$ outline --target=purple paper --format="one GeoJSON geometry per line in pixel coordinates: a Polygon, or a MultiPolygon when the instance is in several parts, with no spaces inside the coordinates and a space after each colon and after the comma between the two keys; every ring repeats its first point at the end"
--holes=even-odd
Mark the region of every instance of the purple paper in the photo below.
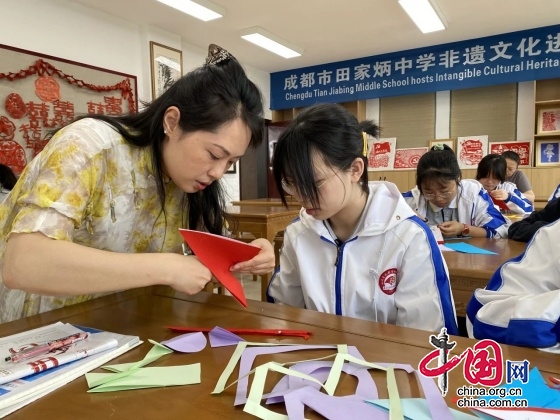
{"type": "MultiPolygon", "coordinates": [[[[377,388],[367,368],[355,364],[345,363],[342,367],[342,371],[356,377],[358,381],[355,396],[365,399],[377,399],[378,395],[377,388]]],[[[272,404],[282,402],[286,393],[308,386],[319,390],[319,385],[315,383],[299,377],[286,375],[277,383],[271,392],[262,398],[268,398],[266,404],[272,404]]],[[[294,365],[290,368],[301,373],[309,375],[323,383],[326,381],[330,373],[333,362],[323,361],[315,361],[313,362],[304,362],[294,365]]]]}
{"type": "Polygon", "coordinates": [[[244,339],[233,333],[220,327],[215,326],[208,334],[211,347],[218,347],[236,345],[241,341],[245,341],[244,339]]]}
{"type": "Polygon", "coordinates": [[[290,420],[305,420],[304,411],[306,405],[317,413],[328,419],[341,419],[364,420],[376,419],[383,420],[389,420],[389,413],[385,410],[370,404],[364,402],[362,398],[354,395],[338,397],[329,396],[312,387],[305,387],[292,391],[285,395],[285,402],[287,415],[290,420]]]}
{"type": "Polygon", "coordinates": [[[160,343],[166,346],[175,351],[186,353],[193,353],[202,351],[206,347],[207,341],[203,333],[201,332],[194,333],[190,333],[184,334],[162,342],[160,343]]]}
{"type": "MultiPolygon", "coordinates": [[[[247,375],[251,370],[254,360],[258,355],[280,353],[303,350],[324,349],[332,349],[336,351],[337,347],[334,345],[294,345],[290,346],[255,347],[245,349],[241,357],[239,371],[239,377],[237,385],[236,396],[234,405],[244,404],[247,400],[247,392],[249,379],[247,375]]],[[[363,359],[363,358],[355,346],[348,346],[348,353],[357,358],[363,359]]]]}

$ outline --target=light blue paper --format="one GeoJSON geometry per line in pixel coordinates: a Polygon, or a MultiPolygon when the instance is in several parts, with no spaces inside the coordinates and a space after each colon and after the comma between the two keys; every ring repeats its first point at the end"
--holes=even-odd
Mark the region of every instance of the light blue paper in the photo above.
{"type": "MultiPolygon", "coordinates": [[[[406,420],[433,420],[425,398],[401,398],[401,404],[404,416],[406,420]]],[[[450,408],[451,414],[455,420],[467,420],[478,419],[478,417],[450,408]]],[[[368,403],[372,404],[389,411],[389,399],[378,399],[376,400],[364,400],[368,403]]]]}
{"type": "Polygon", "coordinates": [[[496,255],[497,253],[480,248],[467,243],[460,242],[458,243],[447,243],[446,241],[445,245],[446,247],[458,252],[473,254],[496,255]]]}
{"type": "MultiPolygon", "coordinates": [[[[513,387],[522,389],[522,396],[506,396],[502,399],[516,400],[517,399],[527,399],[529,407],[534,408],[560,409],[560,391],[552,388],[548,386],[537,367],[535,367],[529,371],[529,380],[525,385],[519,380],[515,380],[510,384],[505,384],[498,387],[501,388],[509,389],[513,387]]],[[[494,399],[497,397],[480,397],[483,400],[494,399]]]]}

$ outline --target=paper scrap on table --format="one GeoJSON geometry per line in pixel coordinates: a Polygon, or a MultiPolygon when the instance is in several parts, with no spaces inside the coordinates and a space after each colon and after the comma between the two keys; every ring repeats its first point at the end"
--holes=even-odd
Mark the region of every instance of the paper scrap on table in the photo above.
{"type": "Polygon", "coordinates": [[[453,249],[449,248],[442,244],[438,244],[439,249],[443,252],[456,252],[453,249]]]}
{"type": "MultiPolygon", "coordinates": [[[[199,362],[195,364],[175,366],[159,367],[148,367],[136,370],[129,375],[117,379],[98,386],[88,391],[92,393],[108,392],[139,389],[148,388],[187,385],[201,383],[201,366],[199,362]]],[[[102,378],[107,375],[116,375],[112,373],[90,373],[89,375],[96,379],[102,378]]]]}
{"type": "Polygon", "coordinates": [[[494,255],[497,255],[497,253],[480,248],[467,243],[460,242],[456,243],[446,243],[445,246],[455,251],[470,254],[494,255]]]}
{"type": "Polygon", "coordinates": [[[206,346],[207,342],[206,338],[202,332],[191,333],[183,334],[160,343],[173,350],[184,353],[193,353],[202,351],[206,346]]]}
{"type": "Polygon", "coordinates": [[[182,236],[197,257],[214,275],[227,290],[245,307],[247,307],[247,303],[241,282],[233,275],[230,269],[234,264],[250,260],[260,252],[260,248],[240,241],[218,235],[186,229],[179,229],[182,236]]]}
{"type": "MultiPolygon", "coordinates": [[[[405,420],[406,419],[415,420],[430,420],[433,418],[428,406],[427,400],[423,398],[401,398],[401,403],[405,420]]],[[[453,420],[470,420],[475,419],[478,417],[450,408],[449,407],[453,420]]],[[[389,412],[390,401],[387,399],[378,399],[376,400],[366,400],[366,402],[382,408],[389,412]]]]}
{"type": "MultiPolygon", "coordinates": [[[[152,340],[148,340],[154,345],[142,360],[138,362],[104,366],[103,368],[113,373],[86,373],[86,379],[88,383],[88,387],[91,388],[88,392],[107,392],[147,388],[195,384],[201,382],[200,364],[144,368],[143,366],[153,362],[162,356],[174,352],[165,346],[152,340]]],[[[207,343],[204,337],[204,345],[207,343]]]]}
{"type": "Polygon", "coordinates": [[[241,341],[245,341],[244,339],[233,333],[227,330],[220,327],[214,327],[208,334],[209,339],[211,347],[221,347],[226,346],[237,345],[241,341]]]}

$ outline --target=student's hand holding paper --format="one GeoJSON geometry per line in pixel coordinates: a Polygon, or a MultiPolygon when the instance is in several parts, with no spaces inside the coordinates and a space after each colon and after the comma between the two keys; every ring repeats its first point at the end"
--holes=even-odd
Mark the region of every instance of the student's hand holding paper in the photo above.
{"type": "Polygon", "coordinates": [[[168,265],[169,272],[168,276],[169,280],[167,284],[177,291],[191,295],[193,295],[203,290],[208,283],[213,280],[213,276],[210,270],[194,255],[190,256],[171,254],[168,255],[174,258],[174,262],[168,265]]]}
{"type": "Polygon", "coordinates": [[[264,238],[259,238],[251,242],[251,245],[261,248],[260,253],[250,260],[238,263],[232,266],[230,270],[235,272],[248,273],[259,275],[270,273],[275,269],[275,260],[274,249],[270,242],[264,238]]]}
{"type": "Polygon", "coordinates": [[[489,192],[492,198],[503,201],[509,198],[509,193],[506,191],[502,189],[496,189],[498,190],[493,190],[489,192]]]}
{"type": "Polygon", "coordinates": [[[464,224],[456,221],[448,221],[437,225],[440,230],[443,236],[446,237],[457,236],[461,234],[464,228],[464,224]]]}

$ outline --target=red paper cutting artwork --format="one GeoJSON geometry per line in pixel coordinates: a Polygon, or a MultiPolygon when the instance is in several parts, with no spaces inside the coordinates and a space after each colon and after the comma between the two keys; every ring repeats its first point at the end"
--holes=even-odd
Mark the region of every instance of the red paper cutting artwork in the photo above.
{"type": "Polygon", "coordinates": [[[515,141],[511,142],[495,142],[489,144],[489,153],[494,154],[501,154],[506,151],[512,151],[518,154],[520,158],[519,166],[530,166],[531,159],[531,141],[515,141]]]}
{"type": "Polygon", "coordinates": [[[17,175],[21,173],[29,161],[41,151],[49,141],[44,138],[49,132],[72,121],[76,115],[90,113],[116,116],[136,112],[136,101],[135,96],[136,77],[48,56],[0,45],[0,51],[8,57],[0,67],[20,63],[21,70],[0,73],[0,101],[0,131],[0,162],[11,167],[17,175]],[[72,75],[74,70],[93,80],[106,81],[96,84],[87,82],[72,75]],[[27,56],[32,56],[31,66],[27,56]],[[53,60],[53,65],[46,59],[53,60]],[[5,104],[2,110],[1,103],[5,104]]]}
{"type": "Polygon", "coordinates": [[[473,139],[471,140],[467,140],[462,143],[462,147],[459,158],[464,164],[469,165],[477,165],[483,157],[483,143],[479,140],[473,139]]]}
{"type": "Polygon", "coordinates": [[[395,161],[394,164],[394,169],[415,169],[421,156],[427,152],[428,148],[426,147],[422,147],[420,148],[396,149],[395,161]]]}
{"type": "Polygon", "coordinates": [[[38,77],[35,81],[35,92],[38,98],[45,102],[52,102],[60,100],[60,86],[52,76],[44,76],[38,77]]]}
{"type": "Polygon", "coordinates": [[[19,94],[15,93],[11,93],[6,97],[5,106],[6,110],[11,118],[18,119],[24,117],[27,113],[27,109],[25,104],[22,98],[19,94]]]}

